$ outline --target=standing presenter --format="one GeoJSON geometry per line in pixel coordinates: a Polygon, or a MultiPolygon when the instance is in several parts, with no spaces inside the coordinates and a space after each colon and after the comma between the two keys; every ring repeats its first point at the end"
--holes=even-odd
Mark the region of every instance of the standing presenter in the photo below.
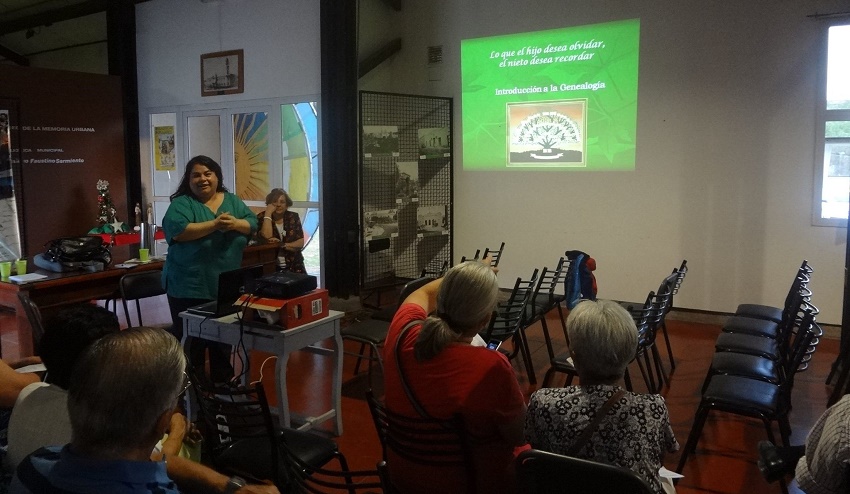
{"type": "Polygon", "coordinates": [[[266,210],[257,215],[258,228],[257,235],[260,242],[269,243],[279,243],[278,266],[280,270],[296,273],[306,274],[303,255],[301,251],[304,246],[304,235],[299,215],[288,209],[293,205],[293,201],[284,189],[274,188],[266,197],[266,210]]]}
{"type": "MultiPolygon", "coordinates": [[[[237,196],[227,191],[223,184],[222,169],[217,162],[207,156],[196,156],[189,161],[177,190],[171,197],[171,203],[163,219],[163,228],[169,248],[163,272],[163,285],[166,290],[173,324],[170,332],[180,340],[182,336],[182,324],[178,314],[193,306],[217,299],[219,273],[240,268],[244,248],[257,228],[256,216],[237,196]]],[[[194,339],[189,344],[191,365],[203,368],[205,348],[210,348],[210,377],[215,382],[228,382],[233,376],[229,345],[194,339]]]]}

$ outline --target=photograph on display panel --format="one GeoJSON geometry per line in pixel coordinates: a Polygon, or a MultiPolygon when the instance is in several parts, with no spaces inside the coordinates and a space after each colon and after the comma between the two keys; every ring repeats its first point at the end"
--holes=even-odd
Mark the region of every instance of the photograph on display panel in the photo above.
{"type": "Polygon", "coordinates": [[[448,228],[446,214],[446,205],[438,206],[419,206],[417,209],[417,234],[423,236],[428,236],[443,235],[448,233],[448,228]]]}
{"type": "Polygon", "coordinates": [[[437,128],[418,128],[419,158],[424,159],[446,157],[450,156],[451,145],[448,127],[441,127],[437,128]]]}
{"type": "Polygon", "coordinates": [[[414,201],[418,200],[419,188],[419,162],[396,162],[397,176],[395,187],[396,202],[414,201]]]}
{"type": "Polygon", "coordinates": [[[376,157],[399,156],[399,132],[397,126],[363,126],[363,152],[365,157],[376,157]]]}
{"type": "Polygon", "coordinates": [[[375,240],[385,238],[389,238],[398,236],[399,227],[398,220],[398,209],[389,209],[385,210],[372,211],[364,213],[364,240],[375,240]]]}

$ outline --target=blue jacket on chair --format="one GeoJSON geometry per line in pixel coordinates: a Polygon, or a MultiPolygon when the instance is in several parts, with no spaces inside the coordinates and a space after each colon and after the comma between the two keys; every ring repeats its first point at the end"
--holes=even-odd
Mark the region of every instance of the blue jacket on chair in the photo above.
{"type": "Polygon", "coordinates": [[[565,281],[565,291],[567,306],[569,310],[576,306],[582,299],[592,300],[596,300],[597,287],[595,277],[592,272],[595,268],[595,260],[587,254],[581,251],[572,250],[565,253],[568,258],[571,262],[565,281]]]}

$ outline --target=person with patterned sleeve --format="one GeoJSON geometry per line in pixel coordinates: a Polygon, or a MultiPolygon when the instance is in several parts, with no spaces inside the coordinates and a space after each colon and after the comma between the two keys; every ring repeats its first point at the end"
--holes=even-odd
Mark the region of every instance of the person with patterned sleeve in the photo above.
{"type": "MultiPolygon", "coordinates": [[[[633,358],[637,347],[637,329],[630,314],[616,302],[601,300],[581,302],[571,311],[567,321],[568,335],[571,355],[580,380],[580,386],[540,389],[531,395],[525,425],[526,438],[533,448],[560,454],[567,454],[588,425],[595,420],[597,410],[622,389],[616,384],[623,376],[626,368],[633,358]]],[[[625,391],[615,403],[590,437],[573,456],[630,469],[643,479],[656,493],[675,492],[672,482],[658,476],[665,453],[678,450],[678,445],[669,422],[669,414],[663,397],[655,394],[642,395],[625,391]]]]}
{"type": "Polygon", "coordinates": [[[850,395],[846,395],[820,417],[806,440],[805,454],[797,464],[795,475],[800,488],[808,494],[823,494],[846,493],[850,487],[848,483],[850,458],[850,395]]]}

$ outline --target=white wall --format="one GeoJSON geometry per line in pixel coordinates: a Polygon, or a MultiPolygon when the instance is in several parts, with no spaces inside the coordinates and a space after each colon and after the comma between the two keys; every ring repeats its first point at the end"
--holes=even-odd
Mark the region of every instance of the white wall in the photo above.
{"type": "Polygon", "coordinates": [[[224,0],[205,4],[199,0],[185,0],[178,3],[166,0],[154,0],[137,5],[137,54],[140,109],[163,106],[205,104],[290,96],[313,95],[320,92],[320,76],[319,3],[311,0],[224,0]],[[245,66],[245,93],[233,95],[202,97],[200,89],[200,54],[235,49],[243,49],[245,66]]]}
{"type": "MultiPolygon", "coordinates": [[[[811,226],[815,117],[822,23],[805,17],[810,14],[846,9],[846,2],[781,0],[740,2],[706,2],[699,0],[657,0],[652,2],[551,0],[433,0],[429,2],[405,2],[402,13],[381,12],[368,19],[361,14],[361,46],[376,46],[402,32],[403,50],[361,80],[361,89],[455,97],[455,257],[507,242],[500,275],[502,286],[511,286],[516,276],[528,276],[534,267],[553,266],[566,249],[582,249],[595,257],[601,298],[639,300],[685,258],[691,268],[676,302],[676,306],[732,313],[739,302],[781,304],[801,259],[807,258],[816,269],[811,286],[824,323],[840,323],[846,229],[811,226]],[[635,172],[466,172],[462,170],[460,100],[460,43],[462,39],[611,21],[628,18],[641,18],[641,34],[637,163],[635,172]],[[425,57],[427,45],[444,45],[444,78],[429,83],[425,57]]],[[[367,9],[376,11],[381,0],[362,0],[367,9]]]]}
{"type": "Polygon", "coordinates": [[[207,3],[196,0],[153,0],[136,5],[138,82],[140,117],[142,180],[147,200],[151,195],[151,166],[148,123],[144,120],[146,112],[152,108],[198,106],[225,108],[237,106],[243,101],[273,98],[296,98],[316,95],[321,92],[320,77],[319,1],[311,0],[224,0],[207,3]],[[231,95],[202,97],[200,85],[200,54],[235,49],[244,49],[244,93],[231,95]]]}

